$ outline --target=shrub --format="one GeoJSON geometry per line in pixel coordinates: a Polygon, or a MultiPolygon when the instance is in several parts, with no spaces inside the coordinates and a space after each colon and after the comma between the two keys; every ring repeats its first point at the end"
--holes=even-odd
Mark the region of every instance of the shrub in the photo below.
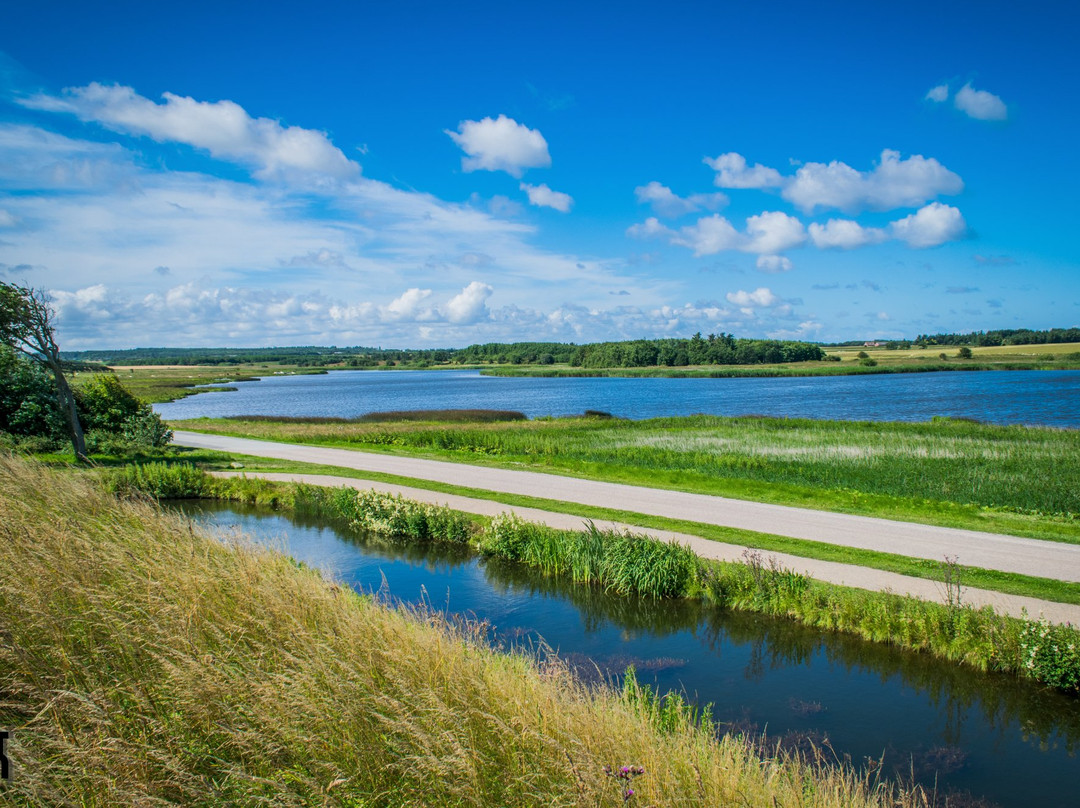
{"type": "Polygon", "coordinates": [[[958,349],[957,355],[959,359],[971,359],[973,355],[972,351],[968,346],[963,346],[958,349]]]}
{"type": "Polygon", "coordinates": [[[99,373],[74,389],[81,421],[88,433],[87,438],[89,451],[104,451],[111,454],[122,454],[133,449],[156,448],[166,445],[172,438],[172,433],[152,408],[125,389],[113,373],[99,373]],[[91,441],[91,432],[105,433],[97,436],[96,441],[91,441]]]}

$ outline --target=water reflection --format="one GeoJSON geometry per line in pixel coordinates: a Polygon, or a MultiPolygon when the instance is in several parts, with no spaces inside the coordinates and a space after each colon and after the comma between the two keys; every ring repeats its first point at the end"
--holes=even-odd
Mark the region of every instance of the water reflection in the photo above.
{"type": "Polygon", "coordinates": [[[718,610],[698,603],[612,596],[600,589],[549,578],[501,560],[477,558],[464,548],[438,545],[427,547],[357,534],[301,514],[292,519],[257,509],[198,503],[185,509],[217,524],[233,524],[362,590],[383,590],[407,603],[420,602],[485,621],[496,644],[538,652],[551,648],[587,681],[617,683],[628,665],[636,667],[639,679],[663,690],[678,689],[698,704],[713,703],[713,715],[726,729],[809,756],[883,767],[888,774],[947,791],[984,795],[998,805],[1076,805],[1071,783],[1080,782],[1080,701],[1000,675],[984,674],[925,656],[839,634],[826,633],[786,620],[718,610]]]}

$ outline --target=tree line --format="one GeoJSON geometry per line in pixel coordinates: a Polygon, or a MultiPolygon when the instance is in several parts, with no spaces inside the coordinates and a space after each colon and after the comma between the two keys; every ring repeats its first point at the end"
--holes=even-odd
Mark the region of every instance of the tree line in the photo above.
{"type": "Polygon", "coordinates": [[[1016,329],[1008,329],[962,333],[950,333],[918,336],[915,341],[916,345],[925,347],[939,345],[947,346],[964,345],[983,347],[1017,345],[1073,343],[1080,342],[1080,328],[1054,328],[1046,330],[1016,329]]]}
{"type": "Polygon", "coordinates": [[[315,347],[225,349],[221,348],[145,348],[124,350],[64,352],[65,360],[97,361],[117,365],[131,364],[209,365],[257,363],[285,363],[309,367],[340,365],[359,368],[383,365],[419,367],[452,364],[526,364],[531,365],[568,364],[579,367],[626,367],[777,363],[822,360],[826,355],[819,345],[805,342],[738,338],[726,333],[703,336],[698,333],[689,338],[673,338],[584,344],[544,342],[484,343],[461,348],[415,349],[391,349],[364,347],[315,347]]]}

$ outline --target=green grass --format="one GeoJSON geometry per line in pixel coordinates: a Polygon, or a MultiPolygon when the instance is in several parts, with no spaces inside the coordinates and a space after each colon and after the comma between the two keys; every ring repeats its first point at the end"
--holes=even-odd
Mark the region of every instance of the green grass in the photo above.
{"type": "MultiPolygon", "coordinates": [[[[493,501],[508,505],[581,516],[583,520],[610,521],[692,535],[721,542],[808,558],[867,567],[930,580],[940,580],[942,562],[695,522],[534,497],[483,490],[419,479],[339,467],[199,450],[182,450],[170,456],[172,462],[191,462],[210,470],[236,471],[235,464],[244,474],[277,473],[328,475],[393,484],[493,501]]],[[[1080,604],[1080,584],[960,565],[965,586],[1062,603],[1080,604]]],[[[269,500],[249,499],[260,504],[277,504],[269,500]]],[[[278,492],[277,486],[267,483],[267,491],[278,492]]]]}
{"type": "Polygon", "coordinates": [[[300,424],[232,419],[173,422],[174,428],[279,441],[388,452],[510,468],[522,468],[600,480],[726,496],[764,502],[1062,541],[1080,542],[1080,431],[1045,428],[989,425],[944,419],[923,423],[844,422],[778,418],[693,416],[632,421],[612,419],[554,419],[498,424],[387,423],[383,424],[300,424]]]}
{"type": "Polygon", "coordinates": [[[765,759],[739,738],[719,738],[678,709],[657,710],[655,701],[579,685],[560,664],[495,652],[484,643],[480,627],[387,608],[269,550],[216,541],[143,502],[121,502],[86,479],[0,458],[0,608],[6,617],[0,632],[0,725],[13,732],[9,748],[17,775],[0,787],[13,804],[104,806],[137,804],[335,806],[618,806],[624,802],[603,767],[637,764],[646,772],[633,783],[641,805],[923,806],[927,800],[844,766],[822,769],[789,760],[765,759]]]}

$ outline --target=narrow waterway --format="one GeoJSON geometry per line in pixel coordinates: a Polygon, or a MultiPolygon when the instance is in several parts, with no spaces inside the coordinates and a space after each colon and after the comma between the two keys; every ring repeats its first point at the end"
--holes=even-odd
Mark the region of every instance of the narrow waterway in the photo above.
{"type": "Polygon", "coordinates": [[[405,603],[418,603],[488,623],[493,641],[505,647],[553,649],[587,679],[616,681],[630,664],[636,668],[639,679],[665,690],[681,690],[698,705],[712,703],[714,717],[729,729],[814,754],[864,765],[883,765],[886,774],[950,795],[949,806],[1076,806],[1080,774],[1080,701],[999,675],[986,675],[916,654],[800,626],[788,621],[721,611],[699,604],[610,596],[594,588],[546,578],[517,565],[478,558],[463,548],[435,548],[397,543],[361,535],[318,519],[288,516],[265,509],[210,502],[188,502],[176,506],[201,523],[223,531],[239,530],[362,591],[375,591],[405,603]]]}

